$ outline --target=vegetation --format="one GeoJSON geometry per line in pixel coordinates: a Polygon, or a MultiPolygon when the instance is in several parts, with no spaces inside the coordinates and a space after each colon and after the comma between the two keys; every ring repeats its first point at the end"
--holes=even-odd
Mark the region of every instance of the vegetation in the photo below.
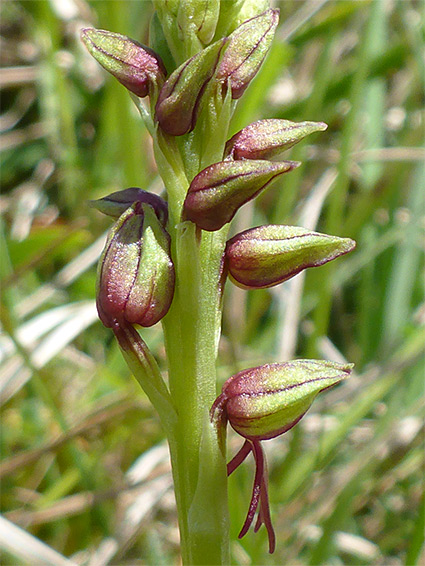
{"type": "MultiPolygon", "coordinates": [[[[422,485],[424,389],[421,356],[425,343],[421,245],[424,225],[423,79],[421,14],[417,2],[280,1],[280,24],[270,55],[240,102],[231,125],[231,134],[260,118],[325,121],[328,131],[314,134],[288,152],[288,158],[304,163],[236,215],[231,233],[264,223],[294,224],[357,240],[357,249],[348,256],[274,288],[246,292],[227,284],[224,300],[224,330],[219,349],[218,372],[222,383],[238,370],[268,362],[309,357],[355,362],[355,375],[318,400],[298,426],[281,437],[263,443],[269,463],[271,509],[278,542],[274,556],[266,556],[266,533],[237,538],[251,492],[253,468],[246,462],[229,479],[232,564],[419,564],[423,558],[424,497],[422,485]]],[[[86,202],[132,185],[160,193],[150,139],[126,90],[98,67],[79,44],[79,30],[89,25],[122,33],[146,43],[152,4],[122,0],[69,3],[39,1],[2,3],[3,67],[2,115],[1,374],[2,434],[1,547],[4,564],[64,563],[64,555],[77,564],[174,564],[180,552],[167,446],[156,414],[130,374],[110,331],[99,324],[94,304],[97,260],[111,221],[89,208],[86,202]]],[[[161,325],[141,331],[165,375],[166,369],[161,325]]],[[[229,459],[241,447],[240,437],[229,434],[229,459]]]]}

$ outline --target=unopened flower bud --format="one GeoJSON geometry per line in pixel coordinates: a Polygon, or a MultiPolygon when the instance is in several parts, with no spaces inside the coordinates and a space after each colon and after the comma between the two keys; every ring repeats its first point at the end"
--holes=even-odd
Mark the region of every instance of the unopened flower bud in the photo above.
{"type": "Polygon", "coordinates": [[[140,325],[146,327],[153,325],[165,316],[170,306],[174,291],[174,268],[170,255],[170,238],[157,217],[152,207],[147,204],[137,202],[121,215],[111,230],[99,263],[97,289],[97,307],[100,319],[106,327],[113,327],[121,322],[140,325]]]}
{"type": "Polygon", "coordinates": [[[282,434],[294,426],[308,410],[318,393],[334,385],[350,376],[353,364],[343,364],[329,361],[311,360],[297,360],[289,362],[269,364],[241,371],[233,376],[224,383],[221,394],[214,403],[212,410],[212,418],[215,419],[223,413],[237,433],[248,439],[263,440],[270,439],[282,434]]]}
{"type": "Polygon", "coordinates": [[[223,89],[227,88],[229,81],[233,99],[239,99],[258,71],[270,48],[279,19],[279,10],[268,9],[263,13],[244,22],[231,34],[224,54],[217,71],[217,80],[223,84],[223,89]]]}
{"type": "Polygon", "coordinates": [[[184,41],[187,36],[194,35],[204,45],[208,45],[213,39],[220,11],[220,0],[181,0],[179,6],[177,18],[177,23],[182,35],[184,41]]]}
{"type": "Polygon", "coordinates": [[[115,218],[119,218],[123,212],[133,205],[135,202],[148,204],[154,209],[155,213],[163,226],[165,227],[168,217],[168,205],[166,201],[157,195],[136,187],[131,187],[126,189],[114,192],[100,199],[89,201],[90,206],[97,209],[104,214],[115,218]]]}
{"type": "Polygon", "coordinates": [[[195,55],[175,70],[166,81],[160,92],[155,111],[160,126],[167,134],[177,136],[185,134],[193,130],[195,126],[200,103],[204,91],[215,70],[223,45],[223,41],[218,41],[195,55]]]}
{"type": "Polygon", "coordinates": [[[233,136],[226,144],[225,151],[225,155],[237,160],[242,159],[270,159],[276,156],[295,145],[308,135],[318,131],[323,131],[327,129],[327,125],[322,122],[311,122],[307,121],[298,123],[279,119],[265,119],[253,123],[244,128],[233,136]]]}
{"type": "Polygon", "coordinates": [[[160,87],[165,79],[166,70],[160,57],[151,49],[124,35],[108,31],[91,28],[86,28],[81,31],[81,39],[92,56],[109,72],[113,75],[131,92],[140,97],[144,97],[152,93],[154,87],[160,87]]]}
{"type": "Polygon", "coordinates": [[[356,243],[348,238],[342,238],[314,232],[300,227],[277,225],[265,225],[244,231],[236,235],[227,242],[225,254],[225,260],[230,278],[237,285],[243,288],[265,288],[274,286],[287,280],[306,268],[320,266],[354,249],[356,243]]]}
{"type": "Polygon", "coordinates": [[[204,230],[213,231],[220,229],[223,225],[231,221],[239,207],[254,197],[280,175],[290,171],[300,164],[296,162],[288,161],[276,163],[259,160],[247,160],[245,161],[225,161],[213,164],[202,171],[194,178],[189,188],[183,207],[183,219],[192,221],[204,230]]]}

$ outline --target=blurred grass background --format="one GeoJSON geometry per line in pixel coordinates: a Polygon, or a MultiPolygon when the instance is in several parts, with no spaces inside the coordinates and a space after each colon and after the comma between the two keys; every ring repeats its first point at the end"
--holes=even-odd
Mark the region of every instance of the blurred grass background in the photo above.
{"type": "MultiPolygon", "coordinates": [[[[278,542],[275,555],[269,557],[264,532],[236,540],[249,502],[253,470],[249,462],[229,479],[233,564],[351,564],[412,565],[425,563],[423,544],[424,516],[423,476],[424,352],[423,251],[425,155],[423,145],[424,124],[423,3],[411,0],[338,1],[285,1],[273,3],[281,9],[280,25],[270,57],[238,105],[231,134],[255,119],[270,117],[328,122],[330,128],[290,150],[286,158],[303,160],[303,165],[237,214],[232,231],[268,222],[296,224],[355,239],[359,244],[352,254],[267,291],[245,292],[227,284],[223,331],[218,366],[221,381],[243,367],[295,357],[316,357],[356,362],[356,374],[350,381],[322,396],[294,431],[268,443],[271,503],[278,542]]],[[[89,25],[120,32],[146,43],[152,7],[150,1],[17,0],[1,4],[1,280],[0,393],[2,428],[0,547],[2,564],[161,565],[178,563],[178,534],[166,445],[154,412],[126,368],[110,332],[98,322],[94,306],[95,267],[110,221],[88,207],[86,201],[132,185],[161,192],[149,139],[125,89],[100,69],[78,43],[79,28],[89,25]]],[[[160,325],[142,333],[165,372],[165,359],[160,325]]],[[[236,451],[241,441],[229,433],[229,455],[236,451]]]]}

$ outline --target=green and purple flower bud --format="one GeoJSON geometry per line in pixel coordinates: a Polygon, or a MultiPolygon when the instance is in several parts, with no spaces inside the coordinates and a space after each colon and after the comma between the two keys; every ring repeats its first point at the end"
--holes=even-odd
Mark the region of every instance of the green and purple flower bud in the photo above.
{"type": "Polygon", "coordinates": [[[233,283],[240,287],[248,289],[268,288],[279,284],[291,278],[306,268],[320,266],[354,249],[356,244],[353,240],[319,233],[299,227],[280,225],[265,225],[244,231],[236,235],[227,242],[225,253],[225,261],[229,276],[233,283]]]}
{"type": "Polygon", "coordinates": [[[155,88],[159,89],[165,80],[166,70],[160,57],[151,49],[126,36],[108,31],[91,28],[86,28],[81,30],[81,38],[89,52],[97,61],[101,65],[131,92],[141,98],[153,93],[155,88]]]}
{"type": "Polygon", "coordinates": [[[144,327],[152,326],[164,317],[170,306],[173,297],[175,276],[173,263],[170,256],[170,237],[164,229],[153,208],[145,203],[137,202],[121,215],[111,230],[99,263],[97,287],[97,307],[100,318],[104,325],[112,328],[120,324],[137,324],[144,327]]]}
{"type": "Polygon", "coordinates": [[[166,201],[157,195],[136,187],[131,187],[126,189],[114,192],[100,199],[89,201],[90,206],[105,214],[114,218],[118,218],[130,207],[136,202],[150,205],[154,210],[161,224],[165,227],[168,219],[168,205],[166,201]]]}
{"type": "Polygon", "coordinates": [[[287,161],[277,163],[259,160],[248,160],[244,161],[225,161],[213,164],[202,171],[194,178],[189,188],[183,207],[183,220],[190,220],[204,230],[213,231],[220,229],[223,225],[231,221],[240,206],[252,199],[275,179],[282,174],[290,171],[299,166],[299,162],[287,161]]]}
{"type": "Polygon", "coordinates": [[[333,386],[350,376],[353,365],[327,361],[309,360],[297,360],[292,362],[269,364],[241,371],[226,381],[222,388],[222,392],[213,405],[211,411],[211,419],[218,427],[225,426],[228,420],[234,429],[246,439],[240,450],[228,464],[227,471],[229,476],[244,460],[252,450],[255,459],[256,469],[251,499],[246,519],[239,535],[240,539],[246,534],[253,521],[257,508],[260,508],[254,529],[255,533],[264,523],[269,537],[269,552],[273,553],[275,549],[275,535],[271,519],[268,496],[266,459],[260,441],[273,438],[291,429],[304,415],[320,392],[333,386]]]}
{"type": "Polygon", "coordinates": [[[222,83],[224,91],[230,85],[233,99],[239,99],[258,71],[270,48],[279,19],[279,10],[268,9],[263,13],[244,22],[229,36],[227,46],[217,71],[216,77],[218,81],[222,83]]]}
{"type": "Polygon", "coordinates": [[[350,375],[353,365],[319,360],[296,360],[290,362],[269,364],[241,371],[227,380],[223,386],[221,395],[217,399],[212,410],[213,419],[215,412],[223,412],[234,430],[245,438],[260,440],[270,439],[282,434],[294,426],[308,410],[318,393],[338,383],[350,375]]]}
{"type": "Polygon", "coordinates": [[[218,41],[200,52],[184,63],[173,72],[162,87],[156,105],[155,114],[160,126],[167,134],[177,136],[185,134],[193,130],[195,126],[201,100],[207,85],[214,73],[224,44],[224,41],[218,41]]]}
{"type": "Polygon", "coordinates": [[[253,123],[244,128],[233,136],[226,144],[225,151],[225,157],[229,157],[236,160],[245,159],[270,159],[277,156],[293,146],[310,134],[319,131],[323,131],[327,129],[327,125],[322,122],[312,122],[306,121],[297,123],[286,120],[276,119],[265,119],[253,123]]]}

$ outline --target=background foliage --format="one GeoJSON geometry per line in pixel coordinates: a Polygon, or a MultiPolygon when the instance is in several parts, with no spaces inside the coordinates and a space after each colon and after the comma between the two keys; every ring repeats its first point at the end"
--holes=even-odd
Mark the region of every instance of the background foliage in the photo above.
{"type": "MultiPolygon", "coordinates": [[[[419,564],[423,558],[423,443],[424,375],[420,357],[424,346],[423,260],[424,196],[423,32],[420,2],[388,0],[363,1],[286,1],[274,3],[282,10],[277,38],[262,71],[241,100],[233,122],[232,133],[256,119],[270,117],[328,122],[328,132],[314,135],[287,154],[290,159],[301,159],[305,164],[236,215],[234,231],[268,222],[297,224],[358,240],[356,252],[271,290],[246,293],[228,284],[218,371],[222,381],[240,369],[292,356],[355,361],[356,376],[323,397],[293,431],[268,443],[271,503],[278,539],[276,555],[267,556],[264,532],[237,540],[250,494],[252,467],[248,462],[229,479],[234,564],[419,564]]],[[[75,564],[171,564],[178,559],[178,535],[167,451],[155,414],[127,370],[110,332],[98,322],[94,306],[95,266],[110,221],[88,207],[86,201],[132,185],[161,192],[149,139],[125,89],[100,69],[79,44],[78,30],[87,24],[120,32],[146,43],[152,7],[148,1],[3,1],[1,8],[2,109],[0,118],[2,170],[0,391],[2,412],[1,518],[0,537],[3,564],[66,564],[65,555],[75,564]]],[[[161,325],[142,332],[165,372],[161,325]]],[[[229,455],[241,442],[230,433],[229,455]]]]}

